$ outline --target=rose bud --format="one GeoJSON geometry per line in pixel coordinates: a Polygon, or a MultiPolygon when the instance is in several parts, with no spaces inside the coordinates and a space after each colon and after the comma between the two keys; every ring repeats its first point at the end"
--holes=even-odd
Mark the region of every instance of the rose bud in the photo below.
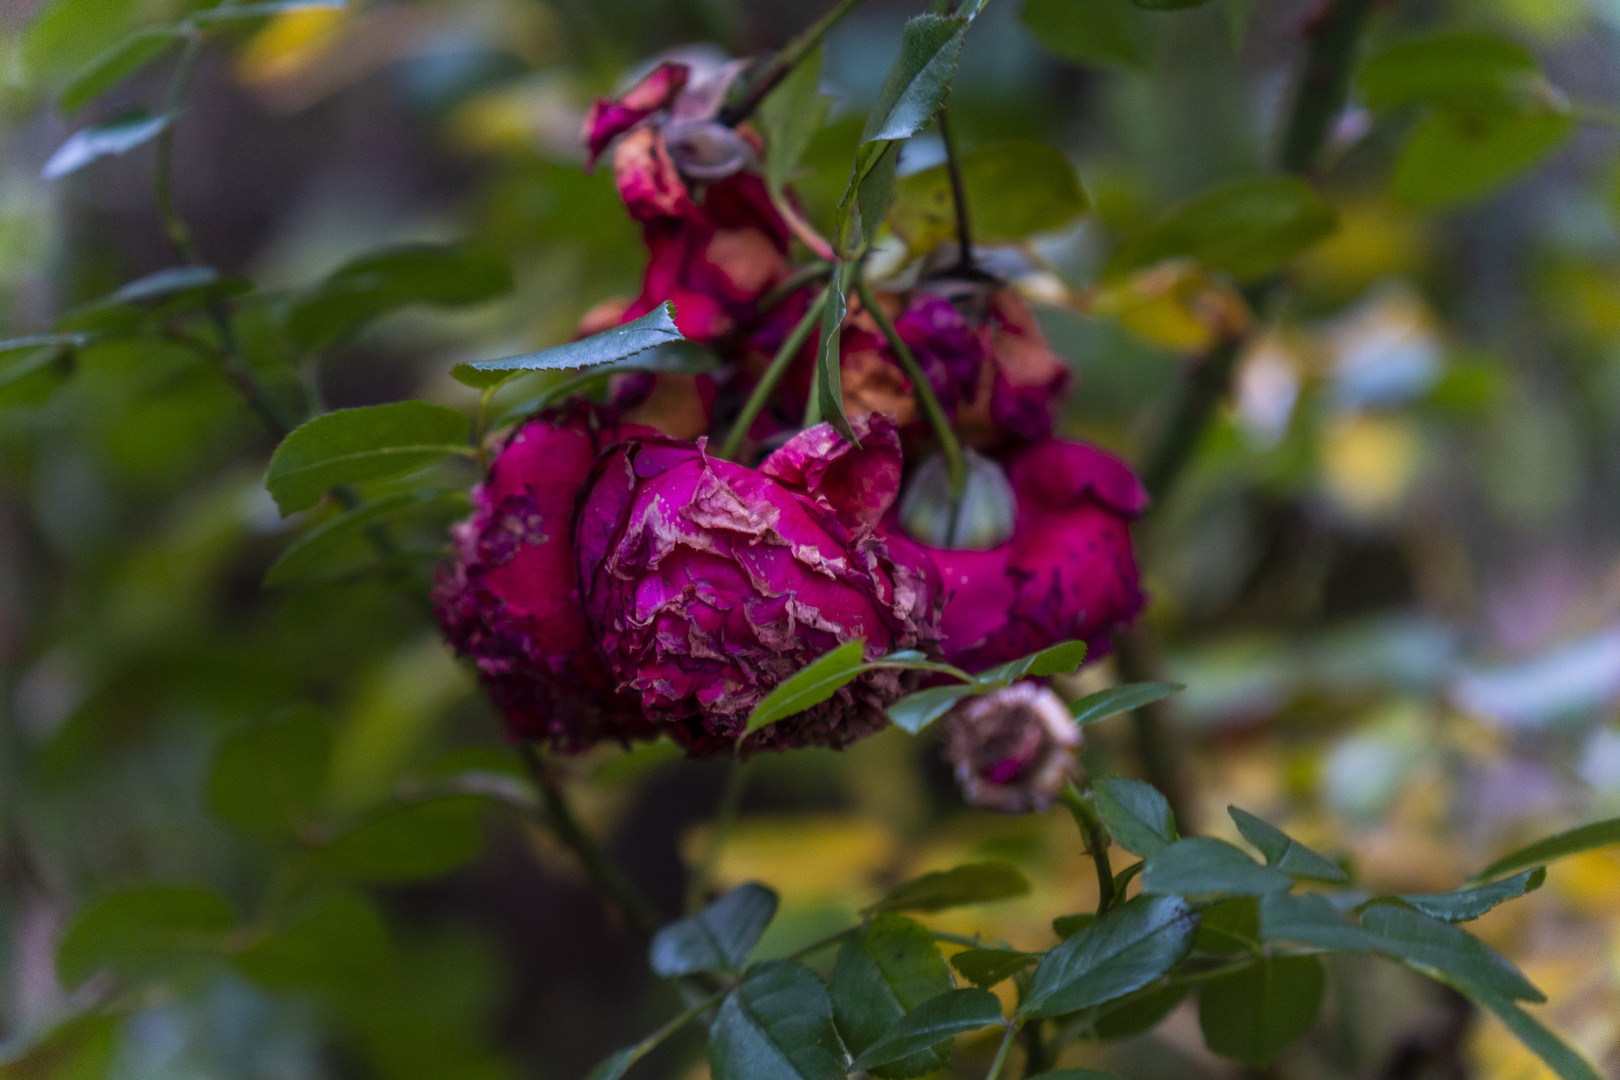
{"type": "MultiPolygon", "coordinates": [[[[653,722],[695,754],[730,751],[754,707],[781,682],[838,644],[864,638],[869,658],[898,649],[934,649],[938,634],[938,583],[931,563],[903,539],[885,540],[874,528],[897,494],[901,467],[900,443],[892,423],[880,416],[854,420],[858,448],[823,424],[796,435],[755,470],[709,456],[705,445],[652,436],[629,439],[606,451],[594,470],[581,500],[576,530],[576,554],[586,616],[594,642],[622,692],[639,697],[653,722]]],[[[762,729],[742,742],[741,752],[809,745],[841,747],[886,725],[883,708],[915,685],[916,676],[882,669],[865,674],[822,704],[762,729]]]]}
{"type": "Polygon", "coordinates": [[[965,450],[966,478],[960,501],[952,493],[947,463],[941,455],[930,456],[917,470],[908,485],[899,507],[900,520],[907,534],[932,547],[983,551],[998,547],[1013,535],[1016,518],[1016,496],[1002,467],[971,449],[965,450]]]}
{"type": "Polygon", "coordinates": [[[590,406],[579,404],[543,413],[514,430],[495,457],[487,479],[472,492],[472,517],[452,528],[452,563],[441,575],[433,593],[434,608],[445,635],[457,652],[473,660],[489,693],[516,737],[546,739],[559,750],[577,752],[605,739],[624,740],[654,734],[635,696],[617,693],[611,675],[591,649],[577,583],[572,538],[572,520],[576,496],[600,450],[621,435],[648,432],[638,427],[617,428],[590,406]]]}
{"type": "Polygon", "coordinates": [[[948,661],[976,672],[1073,638],[1089,642],[1092,657],[1106,651],[1111,630],[1132,620],[1144,605],[1129,532],[1129,523],[1146,509],[1148,495],[1126,465],[1108,453],[1083,443],[1049,439],[1016,455],[1006,470],[1017,504],[1013,534],[1008,541],[986,551],[926,547],[941,574],[946,597],[943,617],[944,653],[948,661]]]}
{"type": "Polygon", "coordinates": [[[966,801],[974,806],[1009,813],[1023,813],[1047,809],[1077,772],[1076,754],[1082,738],[1065,703],[1049,689],[1027,680],[983,696],[971,697],[951,711],[944,722],[943,753],[953,768],[966,801]]]}

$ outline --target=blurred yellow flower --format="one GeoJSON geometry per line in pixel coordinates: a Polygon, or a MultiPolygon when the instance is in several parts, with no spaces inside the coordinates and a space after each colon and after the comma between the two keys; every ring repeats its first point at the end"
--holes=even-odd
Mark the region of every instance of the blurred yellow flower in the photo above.
{"type": "Polygon", "coordinates": [[[237,74],[243,83],[256,87],[279,82],[298,76],[308,67],[323,58],[340,40],[351,16],[350,7],[296,9],[282,13],[273,19],[248,42],[237,58],[237,74]]]}
{"type": "Polygon", "coordinates": [[[1360,415],[1342,418],[1329,426],[1323,434],[1322,457],[1323,482],[1334,503],[1354,518],[1370,521],[1386,517],[1399,507],[1419,473],[1421,442],[1412,422],[1396,417],[1360,415]]]}

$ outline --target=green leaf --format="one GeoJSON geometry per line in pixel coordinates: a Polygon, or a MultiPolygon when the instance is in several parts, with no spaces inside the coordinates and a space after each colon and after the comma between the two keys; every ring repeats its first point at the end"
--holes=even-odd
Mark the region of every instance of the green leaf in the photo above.
{"type": "Polygon", "coordinates": [[[875,241],[893,203],[900,143],[890,142],[860,147],[857,158],[858,180],[854,187],[855,198],[860,234],[870,242],[875,241]]]}
{"type": "Polygon", "coordinates": [[[1183,959],[1193,944],[1198,915],[1181,898],[1139,896],[1099,917],[1094,923],[1048,952],[1037,968],[1018,1015],[1026,1020],[1061,1014],[1106,1002],[1141,988],[1166,973],[1183,959]]]}
{"type": "Polygon", "coordinates": [[[65,114],[74,112],[184,41],[184,35],[176,26],[161,26],[138,31],[104,50],[80,70],[61,92],[58,105],[65,114]]]}
{"type": "Polygon", "coordinates": [[[767,725],[803,711],[831,698],[835,693],[865,671],[865,643],[862,638],[836,647],[781,683],[754,708],[750,715],[744,731],[745,736],[767,725]]]}
{"type": "Polygon", "coordinates": [[[901,48],[885,78],[861,136],[861,143],[908,138],[927,125],[945,102],[965,38],[970,18],[923,14],[910,19],[905,28],[901,48]]]}
{"type": "Polygon", "coordinates": [[[1244,280],[1258,279],[1275,272],[1336,229],[1337,217],[1308,183],[1296,177],[1274,176],[1230,183],[1207,192],[1178,207],[1122,247],[1110,263],[1108,272],[1116,274],[1143,268],[1174,256],[1193,256],[1212,269],[1224,271],[1244,280]]]}
{"type": "Polygon", "coordinates": [[[916,1007],[896,1023],[877,1041],[855,1059],[854,1068],[870,1071],[966,1032],[1004,1023],[999,1000],[985,989],[963,988],[948,991],[916,1007]]]}
{"type": "Polygon", "coordinates": [[[479,816],[485,800],[471,796],[450,796],[390,807],[312,852],[317,863],[327,871],[352,880],[382,883],[397,883],[439,876],[477,857],[482,841],[479,816]]]}
{"type": "Polygon", "coordinates": [[[1223,954],[1260,951],[1261,934],[1258,898],[1252,897],[1234,897],[1201,910],[1199,930],[1195,945],[1197,951],[1223,954]]]}
{"type": "MultiPolygon", "coordinates": [[[[1032,140],[1003,140],[982,145],[960,156],[960,168],[975,237],[991,241],[1019,240],[1036,233],[1063,228],[1086,209],[1086,199],[1072,164],[1058,149],[1032,140]]],[[[896,182],[894,208],[888,219],[892,228],[905,239],[914,253],[930,250],[956,233],[954,202],[948,170],[941,165],[906,176],[896,182]]]]}
{"type": "Polygon", "coordinates": [[[888,707],[887,711],[891,720],[908,733],[916,734],[942,716],[965,697],[986,693],[990,688],[982,685],[957,683],[924,689],[903,697],[888,707]]]}
{"type": "Polygon", "coordinates": [[[318,525],[289,545],[265,573],[264,587],[276,587],[319,572],[344,545],[371,527],[391,520],[411,510],[437,506],[465,505],[466,496],[460,492],[415,491],[391,493],[369,500],[318,525]]]}
{"type": "Polygon", "coordinates": [[[1143,857],[1149,856],[1176,842],[1177,834],[1171,808],[1162,794],[1149,784],[1134,779],[1115,777],[1094,781],[1093,791],[1098,811],[1114,840],[1128,851],[1143,857]]]}
{"type": "Polygon", "coordinates": [[[330,487],[342,484],[384,479],[420,469],[466,449],[471,427],[466,415],[456,410],[415,400],[333,411],[306,422],[286,436],[271,456],[265,483],[284,515],[313,506],[330,487]]]}
{"type": "Polygon", "coordinates": [[[172,301],[178,298],[202,297],[221,294],[239,294],[251,289],[251,284],[243,279],[223,276],[214,268],[198,266],[177,266],[147,274],[121,287],[106,297],[103,304],[154,304],[160,301],[172,301]]]}
{"type": "Polygon", "coordinates": [[[1431,974],[1439,973],[1471,995],[1492,995],[1535,1002],[1545,1002],[1545,996],[1526,979],[1511,962],[1459,927],[1401,906],[1379,904],[1369,908],[1362,914],[1362,927],[1380,938],[1382,951],[1431,974]]]}
{"type": "Polygon", "coordinates": [[[1603,1080],[1594,1067],[1578,1053],[1512,1001],[1491,995],[1479,997],[1479,1002],[1492,1011],[1515,1035],[1528,1048],[1536,1054],[1563,1080],[1603,1080]]]}
{"type": "Polygon", "coordinates": [[[1009,684],[1027,676],[1040,677],[1074,673],[1084,661],[1087,650],[1086,642],[1070,640],[1062,642],[1018,659],[989,669],[979,674],[978,680],[985,683],[1009,684]]]}
{"type": "Polygon", "coordinates": [[[1080,913],[1054,918],[1051,923],[1053,931],[1060,940],[1066,940],[1094,923],[1098,917],[1093,913],[1080,913]]]}
{"type": "Polygon", "coordinates": [[[1443,894],[1402,894],[1398,899],[1429,916],[1452,923],[1470,921],[1478,918],[1505,901],[1520,897],[1541,887],[1545,880],[1546,872],[1545,867],[1537,867],[1497,882],[1443,894]]]}
{"type": "Polygon", "coordinates": [[[1130,1038],[1157,1027],[1190,993],[1190,987],[1172,985],[1132,995],[1124,1000],[1099,1008],[1096,1017],[1090,1026],[1091,1036],[1103,1040],[1130,1038]]]}
{"type": "Polygon", "coordinates": [[[226,739],[215,759],[208,781],[208,803],[213,813],[224,822],[245,832],[276,837],[292,837],[306,825],[317,803],[328,770],[333,742],[330,722],[320,711],[306,706],[286,718],[251,727],[226,739]]]}
{"type": "Polygon", "coordinates": [[[830,279],[826,303],[823,307],[815,373],[814,392],[819,416],[852,443],[858,442],[844,413],[841,382],[840,329],[847,314],[847,292],[854,273],[859,269],[856,263],[843,263],[838,266],[830,279]]]}
{"type": "Polygon", "coordinates": [[[1268,865],[1283,871],[1292,877],[1328,883],[1343,883],[1349,881],[1348,876],[1340,867],[1263,820],[1234,806],[1229,806],[1228,811],[1244,837],[1264,855],[1268,865]]]}
{"type": "Polygon", "coordinates": [[[250,978],[274,990],[303,990],[336,995],[362,995],[374,989],[390,975],[396,958],[380,913],[372,902],[357,893],[341,889],[321,896],[283,927],[259,938],[235,957],[237,967],[250,978]]]}
{"type": "Polygon", "coordinates": [[[23,351],[33,347],[33,352],[11,360],[0,367],[0,408],[26,407],[41,404],[66,382],[73,369],[76,340],[85,341],[80,335],[37,335],[0,342],[0,355],[23,351]]]}
{"type": "Polygon", "coordinates": [[[897,886],[880,900],[865,910],[870,913],[906,911],[935,912],[955,907],[1027,895],[1031,887],[1024,875],[1011,865],[1003,862],[984,862],[964,865],[947,870],[928,873],[897,886]]]}
{"type": "Polygon", "coordinates": [[[629,1047],[615,1051],[604,1059],[587,1074],[586,1080],[620,1080],[643,1054],[637,1053],[638,1047],[629,1047]]]}
{"type": "Polygon", "coordinates": [[[1383,111],[1418,103],[1435,104],[1476,113],[1483,109],[1517,108],[1535,92],[1542,76],[1536,59],[1522,47],[1506,39],[1471,31],[1459,31],[1396,43],[1367,58],[1356,75],[1364,103],[1373,110],[1383,111]]]}
{"type": "MultiPolygon", "coordinates": [[[[882,1040],[893,1025],[919,1006],[954,988],[948,966],[929,930],[914,920],[898,914],[881,914],[842,944],[833,972],[831,987],[835,1021],[846,1049],[858,1056],[882,1040]]],[[[945,1068],[949,1059],[950,1046],[943,1036],[876,1064],[875,1074],[890,1080],[919,1076],[945,1068]]]]}
{"type": "Polygon", "coordinates": [[[1011,977],[1039,960],[1039,955],[1020,951],[1001,949],[967,949],[950,957],[950,964],[970,982],[982,988],[989,988],[1011,977]]]}
{"type": "Polygon", "coordinates": [[[480,302],[510,291],[513,282],[504,258],[492,250],[472,244],[406,244],[367,254],[340,267],[313,290],[292,304],[287,317],[287,331],[302,346],[312,349],[328,346],[385,313],[416,303],[456,307],[480,302]]]}
{"type": "Polygon", "coordinates": [[[79,130],[68,138],[47,161],[41,172],[42,180],[54,180],[70,174],[103,157],[124,154],[156,138],[173,121],[173,115],[167,113],[153,117],[142,111],[134,111],[102,124],[79,130]]]}
{"type": "Polygon", "coordinates": [[[1211,837],[1193,837],[1180,840],[1148,856],[1142,875],[1143,893],[1162,895],[1201,895],[1217,893],[1260,896],[1269,892],[1290,889],[1292,879],[1280,869],[1256,864],[1247,854],[1232,845],[1211,837]]]}
{"type": "Polygon", "coordinates": [[[478,361],[463,366],[479,372],[500,372],[573,369],[620,363],[648,350],[684,339],[675,325],[673,304],[665,302],[639,318],[571,343],[533,353],[501,359],[478,361]]]}
{"type": "Polygon", "coordinates": [[[1026,0],[1022,12],[1023,25],[1047,49],[1061,58],[1080,64],[1091,64],[1145,70],[1151,66],[1156,42],[1156,26],[1152,18],[1127,0],[1026,0]]]}
{"type": "Polygon", "coordinates": [[[109,1075],[116,1058],[125,1017],[120,1011],[84,1013],[58,1023],[25,1048],[0,1062],[0,1080],[102,1080],[109,1075]]]}
{"type": "Polygon", "coordinates": [[[1274,892],[1261,896],[1259,906],[1261,931],[1266,941],[1289,941],[1337,952],[1356,953],[1381,950],[1383,943],[1377,934],[1347,923],[1344,916],[1325,896],[1318,894],[1293,895],[1285,892],[1274,892]]]}
{"type": "Polygon", "coordinates": [[[1317,957],[1302,956],[1263,959],[1253,965],[1206,982],[1200,987],[1199,1020],[1206,1044],[1215,1052],[1251,1066],[1264,1066],[1309,1031],[1320,1012],[1325,990],[1325,970],[1317,957]]]}
{"type": "Polygon", "coordinates": [[[812,972],[798,964],[779,960],[757,965],[723,1001],[710,1031],[709,1058],[713,1080],[845,1080],[844,1053],[833,1024],[831,1002],[824,986],[812,972]]]}
{"type": "Polygon", "coordinates": [[[236,925],[236,916],[228,902],[214,890],[198,886],[153,884],[115,893],[89,906],[70,923],[58,946],[56,960],[58,979],[71,990],[98,971],[110,970],[121,978],[138,981],[183,975],[208,964],[220,955],[225,935],[236,925]]]}
{"type": "Polygon", "coordinates": [[[799,168],[816,134],[824,125],[831,107],[831,99],[819,94],[824,50],[819,46],[797,63],[783,82],[764,99],[758,114],[765,137],[765,177],[772,191],[780,196],[799,168]]]}
{"type": "Polygon", "coordinates": [[[729,891],[695,914],[666,925],[655,934],[649,948],[649,963],[656,974],[668,978],[705,971],[740,971],[776,912],[779,899],[774,891],[758,883],[746,883],[729,891]]]}
{"type": "Polygon", "coordinates": [[[21,36],[19,57],[30,81],[53,80],[68,76],[119,40],[126,32],[136,11],[137,0],[51,0],[39,7],[21,36]]]}
{"type": "Polygon", "coordinates": [[[188,21],[198,25],[209,25],[242,20],[273,17],[288,13],[318,10],[341,10],[347,6],[347,0],[262,0],[256,3],[242,3],[229,7],[223,6],[196,11],[189,16],[188,21]]]}
{"type": "Polygon", "coordinates": [[[1571,135],[1575,127],[1575,115],[1568,110],[1473,116],[1437,109],[1421,122],[1410,138],[1397,164],[1391,183],[1393,195],[1412,206],[1426,208],[1453,206],[1481,199],[1531,168],[1571,135]]]}
{"type": "Polygon", "coordinates": [[[1620,843],[1620,816],[1580,826],[1537,841],[1497,859],[1478,874],[1475,881],[1496,877],[1502,874],[1596,848],[1620,843]]]}
{"type": "Polygon", "coordinates": [[[1168,683],[1130,683],[1110,688],[1087,696],[1074,703],[1071,707],[1077,725],[1085,726],[1122,713],[1131,711],[1184,690],[1185,685],[1168,683]]]}

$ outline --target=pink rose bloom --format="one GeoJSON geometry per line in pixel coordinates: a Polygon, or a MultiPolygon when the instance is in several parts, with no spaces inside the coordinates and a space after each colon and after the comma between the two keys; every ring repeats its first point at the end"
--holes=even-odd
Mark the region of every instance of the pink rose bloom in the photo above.
{"type": "Polygon", "coordinates": [[[473,515],[452,529],[452,565],[441,574],[432,598],[444,634],[459,654],[472,658],[493,701],[502,710],[515,737],[547,740],[560,751],[577,752],[606,739],[625,741],[654,734],[635,696],[617,693],[612,677],[591,648],[576,577],[572,533],[575,499],[601,449],[621,436],[650,431],[637,426],[615,427],[589,406],[578,405],[541,414],[515,430],[496,456],[487,480],[472,492],[473,515]]]}
{"type": "Polygon", "coordinates": [[[1012,538],[988,551],[925,548],[939,569],[946,597],[942,623],[945,659],[975,672],[1066,640],[1087,640],[1094,656],[1107,650],[1110,631],[1133,620],[1144,604],[1129,531],[1130,522],[1147,508],[1148,494],[1126,465],[1116,457],[1087,444],[1049,438],[1013,457],[1006,470],[1018,504],[1012,538]]]}
{"type": "MultiPolygon", "coordinates": [[[[932,648],[938,639],[938,582],[931,563],[907,541],[881,537],[875,526],[897,495],[902,461],[893,423],[876,416],[856,422],[859,449],[822,424],[793,438],[755,470],[709,456],[704,442],[689,443],[658,436],[627,439],[602,455],[580,504],[575,546],[586,617],[598,649],[621,692],[639,698],[657,727],[697,754],[729,751],[754,707],[783,680],[838,644],[864,638],[869,658],[902,648],[932,648]]],[[[883,708],[916,684],[915,676],[886,670],[866,674],[823,704],[767,727],[744,741],[743,752],[808,745],[844,746],[886,725],[883,708]]]]}
{"type": "Polygon", "coordinates": [[[593,103],[584,120],[582,136],[588,151],[588,165],[593,167],[602,153],[615,138],[657,113],[670,107],[690,79],[689,65],[665,61],[617,99],[600,99],[593,103]]]}

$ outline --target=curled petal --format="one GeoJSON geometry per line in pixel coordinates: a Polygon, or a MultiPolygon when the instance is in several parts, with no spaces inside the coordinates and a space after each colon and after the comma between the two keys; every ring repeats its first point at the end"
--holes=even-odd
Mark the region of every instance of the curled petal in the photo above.
{"type": "Polygon", "coordinates": [[[688,82],[691,69],[684,63],[666,62],[661,64],[617,99],[598,99],[588,110],[583,124],[582,137],[588,151],[588,166],[593,166],[612,140],[652,115],[671,105],[688,82]]]}

